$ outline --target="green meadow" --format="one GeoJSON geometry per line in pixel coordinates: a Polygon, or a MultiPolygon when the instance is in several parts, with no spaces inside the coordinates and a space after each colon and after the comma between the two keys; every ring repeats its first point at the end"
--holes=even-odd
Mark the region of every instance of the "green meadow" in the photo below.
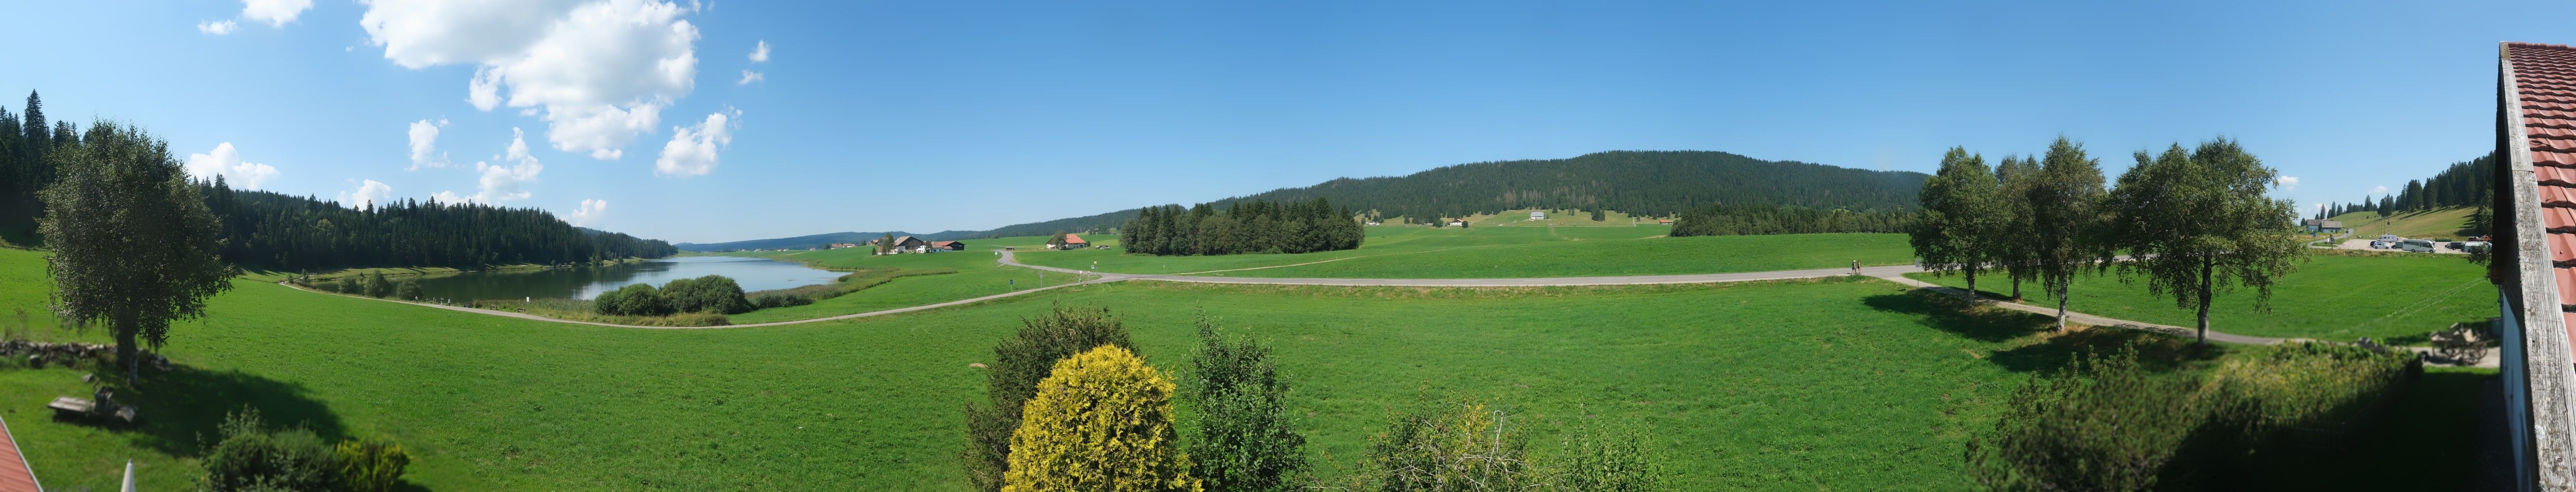
{"type": "MultiPolygon", "coordinates": [[[[39,474],[55,487],[111,488],[123,462],[134,459],[146,490],[189,489],[208,438],[226,410],[247,407],[331,437],[391,436],[417,454],[407,482],[432,490],[964,490],[955,455],[963,427],[957,409],[982,395],[981,363],[1020,320],[1060,303],[1106,306],[1123,317],[1149,360],[1169,371],[1183,365],[1194,341],[1189,313],[1204,308],[1230,333],[1258,335],[1276,347],[1279,363],[1296,383],[1291,410],[1324,477],[1341,474],[1395,411],[1428,401],[1472,398],[1511,410],[1546,454],[1563,426],[1587,417],[1650,429],[1680,490],[1955,490],[1969,488],[1959,465],[1964,439],[1988,426],[2005,392],[2084,349],[2153,336],[2124,331],[2043,340],[2044,317],[2002,312],[1955,314],[1931,297],[1876,279],[1838,279],[1674,286],[1452,289],[1237,286],[1136,282],[1084,286],[968,306],[868,319],[766,328],[675,330],[607,328],[517,319],[302,291],[249,279],[213,301],[209,318],[178,325],[166,352],[183,365],[122,396],[148,412],[139,429],[105,429],[49,420],[40,404],[54,395],[87,394],[74,369],[0,369],[6,417],[39,474]]],[[[2464,437],[2415,431],[2384,444],[2444,456],[2470,456],[2464,437]]],[[[0,276],[42,276],[34,253],[0,255],[0,276]]],[[[2407,407],[2440,414],[2458,406],[2436,401],[2407,407]]],[[[0,303],[30,305],[22,288],[0,303]]],[[[2474,385],[2483,375],[2469,374],[2448,385],[2474,385]]],[[[1182,402],[1184,436],[1195,425],[1182,402]]],[[[2429,468],[2465,466],[2436,459],[2429,468]]]]}
{"type": "Polygon", "coordinates": [[[1856,260],[1865,265],[1901,265],[1913,262],[1906,236],[1899,234],[1821,234],[1666,238],[1668,226],[1647,225],[1632,227],[1491,227],[1445,228],[1383,226],[1367,228],[1368,238],[1360,249],[1302,254],[1255,254],[1200,256],[1127,255],[1115,250],[1041,251],[1016,254],[1022,263],[1079,269],[1119,273],[1160,274],[1197,273],[1207,275],[1279,278],[1506,278],[1721,273],[1846,267],[1856,260]]]}
{"type": "MultiPolygon", "coordinates": [[[[2269,312],[2254,309],[2256,293],[2248,288],[2220,294],[2212,304],[2211,329],[2234,334],[2284,338],[2304,338],[2348,342],[2363,337],[2386,341],[2422,343],[2425,333],[2446,329],[2453,323],[2480,321],[2496,315],[2497,289],[2484,278],[2484,267],[2455,256],[2413,255],[2357,255],[2320,253],[2274,286],[2269,312]]],[[[2150,296],[2143,279],[2124,284],[2114,275],[2081,277],[2071,288],[2068,310],[2114,318],[2188,327],[2196,325],[2196,311],[2177,306],[2170,296],[2150,296]]],[[[1997,271],[1980,275],[1979,289],[1985,296],[2007,298],[2011,287],[1997,271]]],[[[1963,276],[1914,273],[1907,277],[1953,287],[1965,286],[1963,276]]],[[[2026,283],[2023,293],[2029,304],[2054,306],[2055,298],[2026,283]]]]}
{"type": "MultiPolygon", "coordinates": [[[[1071,275],[1000,265],[990,249],[979,246],[966,252],[886,255],[873,255],[870,248],[849,248],[817,251],[724,253],[730,256],[753,256],[800,262],[821,268],[840,270],[886,269],[927,274],[901,277],[886,283],[808,305],[757,310],[727,317],[733,324],[745,324],[808,319],[966,299],[1079,281],[1071,275]]],[[[1037,244],[1043,245],[1044,238],[1037,238],[1037,244]]]]}

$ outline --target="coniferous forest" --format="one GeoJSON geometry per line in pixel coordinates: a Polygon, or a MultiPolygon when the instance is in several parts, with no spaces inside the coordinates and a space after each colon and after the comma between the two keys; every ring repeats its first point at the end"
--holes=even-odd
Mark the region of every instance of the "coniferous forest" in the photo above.
{"type": "MultiPolygon", "coordinates": [[[[465,268],[506,264],[567,264],[626,258],[659,258],[677,253],[667,242],[574,227],[541,209],[406,201],[377,204],[368,210],[347,208],[338,203],[271,192],[232,189],[219,177],[214,181],[200,183],[202,195],[221,223],[224,259],[243,268],[289,271],[315,271],[354,267],[432,266],[465,268]]],[[[0,107],[0,241],[37,246],[36,223],[44,209],[36,194],[53,180],[55,166],[46,156],[56,149],[79,145],[82,138],[70,122],[47,121],[38,95],[30,93],[22,115],[0,107]]]]}
{"type": "Polygon", "coordinates": [[[2490,201],[2493,188],[2494,161],[2491,156],[2481,156],[2473,160],[2454,163],[2431,178],[2424,180],[2412,180],[2392,194],[2381,196],[2367,196],[2361,202],[2331,204],[2318,218],[2332,217],[2354,212],[2377,212],[2384,215],[2452,207],[2469,207],[2486,205],[2490,201]]]}
{"type": "Polygon", "coordinates": [[[1907,231],[1906,225],[1912,218],[1912,213],[1897,211],[1857,211],[1760,204],[1712,204],[1689,209],[1680,213],[1669,236],[1694,236],[1835,233],[1898,233],[1907,231]]]}
{"type": "MultiPolygon", "coordinates": [[[[1762,203],[1823,209],[1910,211],[1917,208],[1915,192],[1929,175],[1907,171],[1876,171],[1791,161],[1766,161],[1721,151],[1612,151],[1561,159],[1501,161],[1451,165],[1398,177],[1342,178],[1306,187],[1280,189],[1212,202],[1219,206],[1247,200],[1290,201],[1324,198],[1375,217],[1408,217],[1412,223],[1519,209],[1610,210],[1645,216],[1667,216],[1710,203],[1762,203]]],[[[1133,209],[1088,216],[1014,225],[976,233],[959,233],[952,237],[991,237],[1040,235],[1055,231],[1097,231],[1115,227],[1137,216],[1142,210],[1133,209]]]]}
{"type": "Polygon", "coordinates": [[[1361,246],[1365,235],[1353,211],[1332,206],[1325,198],[1283,202],[1260,200],[1239,201],[1222,210],[1206,202],[1186,209],[1176,204],[1141,209],[1137,217],[1127,222],[1121,230],[1121,240],[1126,252],[1160,255],[1214,255],[1248,253],[1301,253],[1355,249],[1361,246]]]}

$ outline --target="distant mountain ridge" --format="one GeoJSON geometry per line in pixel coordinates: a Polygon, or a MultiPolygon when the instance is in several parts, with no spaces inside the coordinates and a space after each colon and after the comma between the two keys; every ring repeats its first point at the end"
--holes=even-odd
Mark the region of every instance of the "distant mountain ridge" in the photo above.
{"type": "MultiPolygon", "coordinates": [[[[1247,199],[1286,201],[1321,197],[1359,211],[1375,211],[1386,217],[1451,217],[1516,209],[1606,209],[1641,215],[1667,216],[1694,206],[1713,203],[1757,203],[1827,209],[1910,211],[1918,207],[1915,196],[1928,174],[1906,171],[1876,171],[1794,161],[1768,161],[1717,151],[1610,151],[1560,159],[1483,162],[1446,166],[1397,177],[1341,178],[1306,187],[1284,188],[1214,201],[1219,207],[1247,199]]],[[[948,231],[919,235],[936,240],[1045,235],[1060,232],[1104,231],[1121,225],[1149,203],[1134,208],[1088,216],[1012,225],[984,231],[948,231]]],[[[749,244],[802,244],[848,232],[782,239],[675,245],[686,251],[709,251],[701,247],[749,244]]],[[[860,243],[884,233],[864,233],[860,243]]]]}

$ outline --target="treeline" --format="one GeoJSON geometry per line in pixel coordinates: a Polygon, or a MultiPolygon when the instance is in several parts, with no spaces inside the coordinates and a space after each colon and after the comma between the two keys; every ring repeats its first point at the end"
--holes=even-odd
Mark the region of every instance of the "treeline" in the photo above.
{"type": "Polygon", "coordinates": [[[2486,206],[2489,202],[2493,188],[2494,159],[2490,156],[2482,156],[2471,161],[2454,163],[2430,179],[2409,181],[2397,194],[2373,197],[2367,196],[2361,202],[2331,204],[2319,218],[2328,218],[2356,212],[2374,212],[2385,215],[2442,208],[2486,206]]]}
{"type": "MultiPolygon", "coordinates": [[[[219,175],[214,181],[198,183],[200,194],[220,221],[223,260],[246,268],[294,271],[314,271],[353,267],[412,266],[472,267],[501,264],[568,264],[627,258],[660,258],[678,252],[667,242],[574,227],[541,209],[500,207],[468,203],[449,204],[406,201],[376,204],[371,209],[350,209],[333,202],[263,191],[233,190],[219,175]]],[[[30,246],[40,244],[34,225],[45,209],[36,193],[54,182],[56,164],[51,155],[83,143],[70,122],[47,122],[39,95],[30,93],[22,116],[0,108],[0,239],[30,246]]]]}
{"type": "Polygon", "coordinates": [[[2176,143],[2160,153],[2136,152],[2134,164],[2108,190],[2098,162],[2078,144],[2060,136],[2043,155],[2027,158],[2007,156],[1991,167],[1983,156],[1955,147],[1946,153],[1937,174],[1919,191],[1923,209],[1908,232],[1920,266],[1937,274],[1964,273],[1963,300],[1973,301],[1979,271],[1999,268],[2013,283],[2012,297],[2020,298],[2020,283],[2033,280],[2059,300],[2059,329],[2065,328],[2068,288],[2081,275],[2116,271],[2124,282],[2144,280],[2151,295],[2170,297],[2179,308],[2198,309],[2197,328],[2205,340],[2212,301],[2219,294],[2241,287],[2252,289],[2255,308],[2266,309],[2274,284],[2304,261],[2307,250],[2292,222],[2299,215],[2290,202],[2267,196],[2279,175],[2234,140],[2214,139],[2188,149],[2176,143]]]}
{"type": "Polygon", "coordinates": [[[222,224],[225,260],[244,267],[292,271],[315,271],[354,267],[415,266],[469,267],[506,264],[570,264],[629,258],[660,258],[676,254],[676,248],[663,241],[575,228],[541,209],[499,207],[473,203],[453,204],[407,200],[379,203],[369,209],[350,209],[333,202],[262,191],[232,190],[220,179],[204,185],[203,194],[222,224]]]}
{"type": "Polygon", "coordinates": [[[1670,235],[1675,237],[1696,236],[1832,233],[1904,233],[1913,214],[1900,211],[1858,211],[1761,204],[1711,204],[1684,210],[1675,221],[1670,235]]]}
{"type": "MultiPolygon", "coordinates": [[[[1636,215],[1667,216],[1708,203],[1761,203],[1822,209],[1914,211],[1918,206],[1914,193],[1928,175],[1906,171],[1875,171],[1790,161],[1766,161],[1724,152],[1702,151],[1612,151],[1561,159],[1501,161],[1446,166],[1399,177],[1341,178],[1306,187],[1280,189],[1212,202],[1220,207],[1246,201],[1299,201],[1322,197],[1377,217],[1405,217],[1418,224],[1442,217],[1458,217],[1520,209],[1616,210],[1636,215]]],[[[959,233],[958,238],[1042,235],[1062,231],[1101,231],[1122,225],[1143,211],[1131,209],[1095,215],[1008,226],[978,233],[959,233]]]]}
{"type": "Polygon", "coordinates": [[[1121,242],[1127,252],[1160,255],[1213,255],[1247,253],[1300,253],[1355,249],[1363,243],[1364,233],[1354,212],[1347,208],[1336,208],[1323,197],[1310,200],[1279,202],[1261,200],[1239,201],[1220,211],[1214,204],[1200,204],[1186,209],[1176,204],[1146,208],[1121,228],[1121,242]]]}
{"type": "Polygon", "coordinates": [[[44,157],[55,147],[78,144],[79,136],[72,124],[66,121],[49,122],[37,94],[31,92],[26,101],[23,113],[12,113],[0,106],[0,240],[33,245],[38,219],[44,207],[36,193],[55,179],[54,165],[44,157]]]}

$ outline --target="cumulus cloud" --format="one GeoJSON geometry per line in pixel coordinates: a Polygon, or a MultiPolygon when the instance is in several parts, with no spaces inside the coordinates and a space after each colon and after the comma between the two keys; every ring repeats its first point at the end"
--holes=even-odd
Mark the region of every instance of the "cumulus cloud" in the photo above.
{"type": "Polygon", "coordinates": [[[731,134],[739,115],[738,109],[731,116],[724,112],[713,113],[700,123],[685,127],[674,127],[674,136],[665,146],[656,164],[656,174],[667,175],[707,175],[718,165],[718,151],[730,143],[731,134]]]}
{"type": "Polygon", "coordinates": [[[243,162],[233,144],[226,142],[220,144],[208,153],[192,154],[186,160],[185,169],[192,177],[203,180],[212,180],[219,176],[224,178],[228,186],[238,189],[257,190],[265,183],[279,175],[278,170],[271,165],[243,162]]]}
{"type": "Polygon", "coordinates": [[[589,226],[604,219],[606,209],[608,204],[605,200],[587,199],[581,201],[578,208],[564,216],[570,224],[577,226],[589,226]]]}
{"type": "Polygon", "coordinates": [[[470,197],[461,196],[451,191],[441,191],[430,196],[433,202],[444,204],[457,204],[471,201],[470,197]]]}
{"type": "Polygon", "coordinates": [[[765,75],[759,72],[753,71],[745,68],[742,72],[742,76],[736,85],[746,85],[750,83],[765,80],[765,75]]]}
{"type": "Polygon", "coordinates": [[[513,128],[513,140],[507,148],[503,157],[504,163],[499,165],[477,162],[476,169],[481,174],[478,193],[470,198],[474,201],[488,203],[529,198],[531,193],[523,189],[523,184],[536,181],[543,167],[530,153],[521,129],[513,128]]]}
{"type": "Polygon", "coordinates": [[[2285,191],[2293,191],[2299,185],[2300,178],[2292,176],[2281,176],[2276,177],[2275,184],[2280,187],[2285,191]]]}
{"type": "Polygon", "coordinates": [[[428,120],[421,120],[410,124],[407,133],[409,141],[410,157],[412,164],[407,170],[416,170],[423,167],[446,167],[448,164],[445,153],[435,153],[435,143],[441,128],[447,124],[446,120],[442,119],[435,122],[428,120]]]}
{"type": "Polygon", "coordinates": [[[2388,191],[2388,187],[2384,186],[2374,186],[2370,192],[2372,194],[2384,194],[2388,191]]]}
{"type": "Polygon", "coordinates": [[[391,186],[372,180],[365,180],[355,191],[345,191],[338,193],[337,201],[345,206],[361,210],[373,208],[380,203],[385,203],[391,196],[391,186]]]}
{"type": "Polygon", "coordinates": [[[312,6],[311,0],[242,0],[245,5],[242,16],[248,19],[265,22],[277,27],[293,21],[304,11],[312,6]]]}
{"type": "Polygon", "coordinates": [[[238,25],[235,21],[229,20],[224,20],[220,21],[205,21],[197,24],[197,28],[201,33],[213,35],[224,35],[229,34],[237,29],[238,25]]]}
{"type": "Polygon", "coordinates": [[[409,69],[448,64],[474,64],[478,69],[468,84],[468,101],[484,111],[505,105],[538,115],[549,124],[547,138],[559,151],[586,152],[596,159],[617,159],[636,136],[660,127],[659,112],[694,89],[695,66],[694,43],[700,37],[694,25],[680,17],[697,9],[659,0],[364,0],[368,8],[359,21],[373,45],[385,47],[385,58],[409,69]]]}
{"type": "Polygon", "coordinates": [[[768,62],[770,58],[770,46],[763,40],[758,42],[754,50],[748,56],[751,62],[756,63],[768,62]]]}

